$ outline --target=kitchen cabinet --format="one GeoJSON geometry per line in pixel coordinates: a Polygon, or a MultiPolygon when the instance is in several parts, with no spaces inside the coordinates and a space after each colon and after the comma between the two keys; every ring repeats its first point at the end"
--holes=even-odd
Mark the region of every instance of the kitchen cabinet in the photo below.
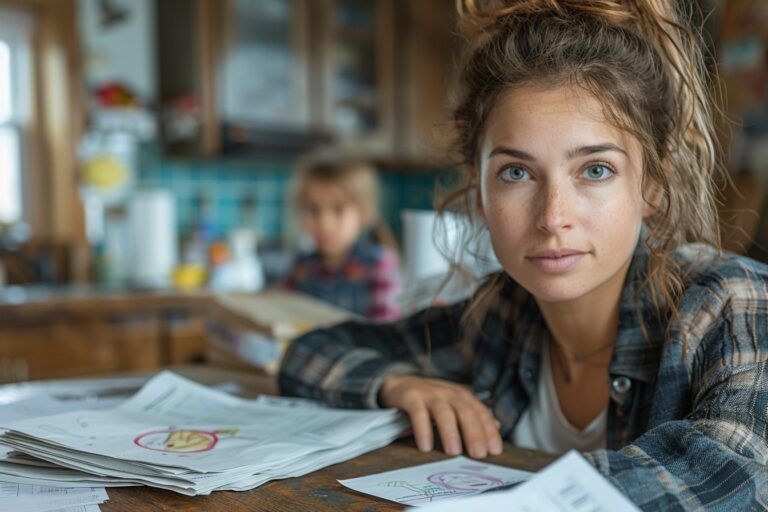
{"type": "Polygon", "coordinates": [[[110,316],[100,318],[61,318],[54,321],[38,322],[21,322],[11,327],[7,325],[0,327],[0,359],[5,375],[0,375],[0,381],[9,382],[31,379],[54,378],[134,370],[147,370],[159,367],[161,358],[159,321],[153,314],[110,316]]]}
{"type": "Polygon", "coordinates": [[[218,34],[219,44],[214,43],[216,81],[214,85],[221,139],[220,144],[224,151],[235,151],[252,146],[300,146],[323,137],[323,127],[312,108],[312,77],[310,17],[311,0],[265,0],[257,2],[246,0],[223,0],[217,3],[219,14],[214,33],[218,34]]]}
{"type": "Polygon", "coordinates": [[[53,291],[32,287],[19,292],[27,296],[16,297],[15,292],[0,295],[0,383],[15,382],[31,379],[61,378],[129,371],[153,370],[168,365],[196,362],[205,358],[205,321],[210,298],[205,294],[190,295],[165,292],[122,291],[111,293],[96,289],[67,288],[53,291]]]}
{"type": "Polygon", "coordinates": [[[158,98],[160,111],[160,132],[166,150],[174,154],[192,153],[213,154],[218,151],[218,119],[214,95],[215,65],[213,42],[216,36],[217,20],[215,6],[208,0],[164,0],[155,2],[156,12],[158,98]]]}
{"type": "Polygon", "coordinates": [[[349,152],[357,150],[373,156],[391,154],[395,135],[395,67],[394,21],[398,5],[390,0],[323,0],[316,5],[321,9],[317,16],[320,28],[318,50],[314,56],[318,65],[322,93],[315,99],[320,107],[321,124],[335,134],[338,145],[349,152]]]}
{"type": "Polygon", "coordinates": [[[450,0],[398,0],[397,37],[398,73],[397,86],[397,125],[395,145],[395,154],[398,159],[423,164],[439,165],[446,162],[453,133],[449,111],[450,88],[455,76],[455,65],[460,57],[461,41],[456,32],[456,18],[454,2],[450,0]]]}
{"type": "Polygon", "coordinates": [[[205,357],[207,346],[206,328],[207,316],[195,311],[181,309],[167,313],[163,318],[161,337],[161,346],[163,353],[162,363],[173,365],[201,362],[205,357]]]}
{"type": "Polygon", "coordinates": [[[318,110],[311,107],[312,69],[310,52],[310,0],[165,0],[157,2],[158,70],[162,138],[167,151],[173,154],[194,154],[207,156],[251,150],[303,148],[328,136],[322,129],[318,110]]]}
{"type": "Polygon", "coordinates": [[[380,160],[416,159],[437,154],[435,130],[446,131],[445,100],[457,39],[453,34],[453,1],[447,0],[292,0],[162,0],[158,5],[159,74],[163,132],[166,148],[212,155],[252,150],[276,149],[305,150],[316,145],[334,145],[349,153],[380,160]]]}

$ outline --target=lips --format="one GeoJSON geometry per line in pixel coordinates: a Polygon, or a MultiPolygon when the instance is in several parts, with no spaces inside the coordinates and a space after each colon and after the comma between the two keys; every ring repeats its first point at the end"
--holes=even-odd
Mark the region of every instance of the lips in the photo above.
{"type": "Polygon", "coordinates": [[[563,273],[568,271],[575,267],[588,253],[581,251],[570,249],[559,249],[555,250],[549,250],[537,252],[525,258],[541,270],[548,273],[563,273]]]}

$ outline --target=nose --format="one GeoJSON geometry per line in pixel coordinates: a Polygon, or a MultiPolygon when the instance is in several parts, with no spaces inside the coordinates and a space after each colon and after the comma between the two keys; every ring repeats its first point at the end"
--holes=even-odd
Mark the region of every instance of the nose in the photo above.
{"type": "Polygon", "coordinates": [[[325,211],[321,213],[318,219],[318,224],[320,228],[323,233],[328,233],[333,231],[336,226],[334,220],[333,216],[329,211],[325,211]]]}
{"type": "Polygon", "coordinates": [[[570,200],[568,191],[569,185],[566,183],[548,182],[543,185],[537,204],[538,208],[536,219],[536,227],[543,232],[549,234],[556,234],[571,228],[573,220],[570,213],[570,200]]]}

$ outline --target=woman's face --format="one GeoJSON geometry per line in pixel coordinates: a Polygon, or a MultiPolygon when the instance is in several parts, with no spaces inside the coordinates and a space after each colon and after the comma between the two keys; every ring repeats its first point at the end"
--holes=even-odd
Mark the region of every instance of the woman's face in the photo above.
{"type": "Polygon", "coordinates": [[[578,87],[564,87],[551,89],[524,87],[505,92],[489,116],[480,144],[480,207],[487,224],[495,253],[506,272],[542,302],[563,302],[578,299],[607,286],[622,284],[638,239],[645,208],[642,196],[642,156],[639,141],[608,124],[598,100],[578,87]]]}
{"type": "Polygon", "coordinates": [[[364,227],[364,221],[363,214],[358,206],[352,201],[341,187],[331,183],[313,182],[306,186],[303,196],[303,204],[301,210],[301,221],[303,230],[314,240],[318,252],[324,257],[333,259],[344,257],[353,246],[364,227]]]}

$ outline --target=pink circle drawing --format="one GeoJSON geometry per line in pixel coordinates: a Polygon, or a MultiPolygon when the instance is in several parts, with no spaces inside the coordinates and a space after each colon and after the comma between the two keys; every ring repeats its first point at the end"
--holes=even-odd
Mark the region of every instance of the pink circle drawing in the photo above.
{"type": "Polygon", "coordinates": [[[467,471],[447,471],[434,474],[428,477],[428,481],[449,490],[464,491],[481,491],[504,485],[504,481],[489,475],[467,471]]]}
{"type": "Polygon", "coordinates": [[[143,448],[155,451],[175,453],[194,453],[212,450],[218,441],[218,437],[216,433],[207,431],[184,429],[169,429],[146,432],[138,436],[134,439],[134,444],[143,448]]]}

